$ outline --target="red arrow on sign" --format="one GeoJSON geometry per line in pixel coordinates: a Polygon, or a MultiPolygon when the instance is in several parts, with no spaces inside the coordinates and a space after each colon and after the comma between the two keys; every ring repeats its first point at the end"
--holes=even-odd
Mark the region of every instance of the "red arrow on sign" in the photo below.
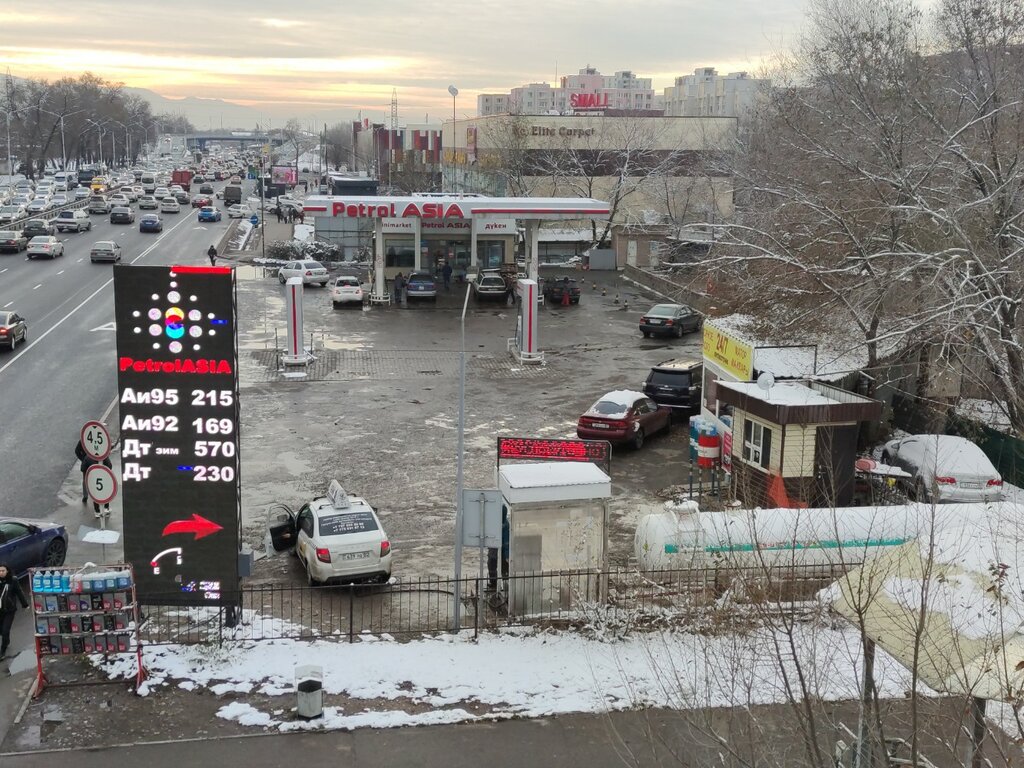
{"type": "Polygon", "coordinates": [[[177,533],[195,533],[194,541],[222,530],[222,526],[208,520],[197,514],[193,514],[191,520],[181,520],[173,521],[163,528],[162,536],[166,536],[177,533]]]}

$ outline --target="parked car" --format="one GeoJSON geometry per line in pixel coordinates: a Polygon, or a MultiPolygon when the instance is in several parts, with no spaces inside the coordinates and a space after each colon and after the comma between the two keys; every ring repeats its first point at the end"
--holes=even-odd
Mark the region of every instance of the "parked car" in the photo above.
{"type": "Polygon", "coordinates": [[[64,255],[64,244],[54,236],[38,236],[32,238],[29,242],[27,249],[27,256],[30,260],[37,256],[46,256],[52,259],[64,255]]]}
{"type": "Polygon", "coordinates": [[[564,295],[568,292],[569,298],[569,304],[579,304],[581,292],[576,280],[567,276],[560,276],[551,280],[545,279],[543,286],[543,294],[546,304],[560,305],[564,303],[564,295]]]}
{"type": "Polygon", "coordinates": [[[291,261],[280,267],[278,273],[280,283],[284,284],[291,277],[301,277],[304,284],[319,283],[322,287],[326,285],[329,279],[327,269],[320,263],[316,261],[291,261]]]}
{"type": "Polygon", "coordinates": [[[115,263],[121,261],[122,255],[122,251],[120,245],[113,241],[100,241],[93,244],[90,253],[90,260],[92,263],[105,262],[115,263]]]}
{"type": "Polygon", "coordinates": [[[11,230],[0,231],[0,252],[19,252],[26,249],[28,244],[28,238],[24,235],[24,230],[20,232],[11,230]]]}
{"type": "Polygon", "coordinates": [[[204,206],[199,209],[198,216],[198,222],[214,222],[221,221],[222,215],[220,210],[212,206],[204,206]]]}
{"type": "Polygon", "coordinates": [[[181,208],[180,204],[175,198],[167,196],[160,200],[160,204],[159,209],[161,213],[171,213],[176,214],[180,212],[181,208]]]}
{"type": "Polygon", "coordinates": [[[407,279],[407,298],[424,298],[436,302],[437,294],[436,285],[433,277],[429,272],[415,271],[410,273],[407,279]]]}
{"type": "Polygon", "coordinates": [[[330,582],[376,581],[382,583],[389,581],[392,570],[392,553],[389,539],[377,514],[364,499],[347,493],[333,480],[328,497],[318,498],[302,506],[297,515],[282,505],[275,505],[275,518],[270,521],[269,530],[272,547],[278,552],[293,548],[306,571],[309,585],[314,586],[330,582]]]}
{"type": "Polygon", "coordinates": [[[27,324],[23,317],[14,311],[0,311],[0,344],[8,347],[13,351],[18,343],[25,343],[27,336],[27,324]]]}
{"type": "Polygon", "coordinates": [[[681,337],[688,332],[695,332],[701,330],[703,323],[703,316],[698,312],[687,305],[677,304],[656,304],[640,318],[639,328],[645,338],[658,334],[671,335],[681,337]]]}
{"type": "Polygon", "coordinates": [[[668,408],[677,413],[697,413],[700,409],[702,386],[703,365],[701,359],[682,358],[664,361],[652,367],[643,385],[643,393],[664,408],[668,408]]]}
{"type": "Polygon", "coordinates": [[[124,206],[113,207],[111,211],[109,220],[111,224],[119,223],[126,224],[134,223],[135,219],[135,215],[131,208],[124,206]]]}
{"type": "Polygon", "coordinates": [[[882,462],[903,469],[912,476],[907,482],[916,499],[923,502],[973,502],[998,500],[1002,498],[1003,480],[989,459],[976,444],[960,436],[927,434],[923,435],[911,435],[885,443],[881,457],[882,462]]]}
{"type": "Polygon", "coordinates": [[[638,449],[642,447],[647,437],[656,433],[671,430],[671,409],[659,407],[657,403],[642,393],[628,390],[610,392],[599,399],[578,419],[577,434],[581,439],[598,439],[616,443],[627,443],[638,449]]]}
{"type": "Polygon", "coordinates": [[[139,232],[163,232],[163,223],[161,217],[155,214],[144,214],[139,220],[139,232]]]}
{"type": "Polygon", "coordinates": [[[64,563],[68,546],[68,535],[64,526],[60,524],[13,517],[2,517],[0,521],[0,563],[5,563],[18,578],[24,576],[31,567],[59,567],[64,563]]]}
{"type": "Polygon", "coordinates": [[[476,301],[487,300],[494,300],[499,299],[504,300],[507,294],[507,286],[505,280],[498,272],[480,271],[472,283],[471,290],[476,301]]]}
{"type": "Polygon", "coordinates": [[[333,307],[336,309],[345,304],[355,304],[360,307],[364,300],[364,292],[358,278],[353,275],[342,275],[335,278],[332,283],[330,291],[333,307]]]}
{"type": "Polygon", "coordinates": [[[63,232],[72,231],[79,232],[92,229],[92,222],[87,212],[81,209],[61,211],[54,221],[54,226],[58,232],[63,232]]]}

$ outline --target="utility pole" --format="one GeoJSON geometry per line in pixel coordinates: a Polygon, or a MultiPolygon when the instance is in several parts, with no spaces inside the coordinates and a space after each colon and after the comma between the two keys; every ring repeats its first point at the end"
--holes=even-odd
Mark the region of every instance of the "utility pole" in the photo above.
{"type": "Polygon", "coordinates": [[[390,121],[390,126],[387,149],[388,149],[388,180],[389,194],[391,194],[392,180],[392,167],[394,159],[394,150],[393,146],[397,130],[398,116],[398,112],[397,89],[393,89],[391,102],[390,121]]]}

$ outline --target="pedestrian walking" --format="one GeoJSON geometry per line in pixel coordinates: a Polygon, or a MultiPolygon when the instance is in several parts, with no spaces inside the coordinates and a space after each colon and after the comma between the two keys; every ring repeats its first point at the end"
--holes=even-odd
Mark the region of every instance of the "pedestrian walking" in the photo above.
{"type": "Polygon", "coordinates": [[[11,639],[11,631],[18,605],[24,608],[28,608],[28,601],[16,576],[7,564],[0,564],[0,660],[6,658],[11,639]]]}
{"type": "Polygon", "coordinates": [[[88,468],[97,462],[88,456],[80,439],[75,449],[76,456],[80,463],[80,468],[82,475],[82,504],[88,503],[88,493],[86,483],[86,472],[88,468]]]}
{"type": "Polygon", "coordinates": [[[282,223],[283,220],[281,208],[276,206],[275,211],[278,223],[282,223]]]}
{"type": "Polygon", "coordinates": [[[446,291],[450,291],[451,283],[451,278],[453,270],[449,262],[445,261],[442,271],[443,283],[446,291]]]}
{"type": "Polygon", "coordinates": [[[216,266],[217,250],[215,246],[211,244],[210,248],[208,250],[207,254],[209,258],[211,266],[216,266]]]}
{"type": "Polygon", "coordinates": [[[304,225],[304,210],[300,210],[298,213],[299,218],[299,222],[304,225]]]}

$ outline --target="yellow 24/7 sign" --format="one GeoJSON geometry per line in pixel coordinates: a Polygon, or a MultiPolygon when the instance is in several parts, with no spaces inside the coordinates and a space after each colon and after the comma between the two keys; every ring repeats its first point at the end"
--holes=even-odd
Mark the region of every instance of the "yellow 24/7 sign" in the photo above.
{"type": "Polygon", "coordinates": [[[751,381],[753,366],[753,347],[723,332],[709,324],[705,323],[703,330],[703,356],[734,376],[740,381],[751,381]]]}

